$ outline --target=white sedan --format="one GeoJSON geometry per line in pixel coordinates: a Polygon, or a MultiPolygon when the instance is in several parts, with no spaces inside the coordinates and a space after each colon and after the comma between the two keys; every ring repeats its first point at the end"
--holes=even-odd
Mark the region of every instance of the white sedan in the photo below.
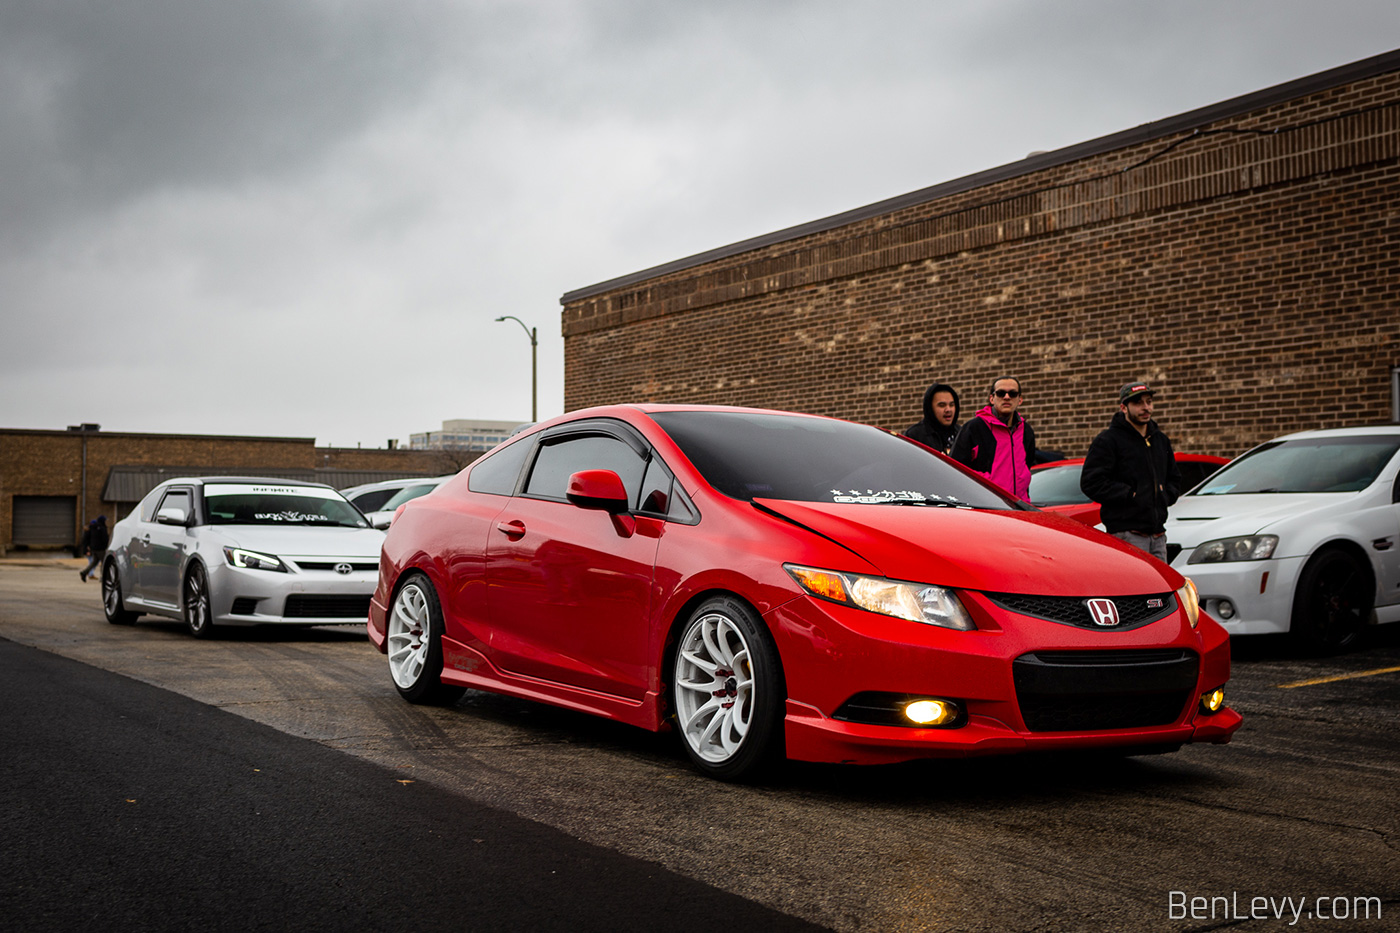
{"type": "Polygon", "coordinates": [[[1203,607],[1233,635],[1288,633],[1304,649],[1320,652],[1340,651],[1353,643],[1368,624],[1400,621],[1400,425],[1310,431],[1282,436],[1245,452],[1175,504],[1166,525],[1172,566],[1195,581],[1203,607]]]}
{"type": "Polygon", "coordinates": [[[173,479],[156,486],[131,514],[116,524],[102,570],[102,597],[108,622],[128,625],[143,613],[183,620],[194,637],[209,637],[217,624],[287,623],[304,625],[364,622],[378,575],[379,552],[384,538],[344,496],[328,486],[277,479],[204,477],[173,479]]]}

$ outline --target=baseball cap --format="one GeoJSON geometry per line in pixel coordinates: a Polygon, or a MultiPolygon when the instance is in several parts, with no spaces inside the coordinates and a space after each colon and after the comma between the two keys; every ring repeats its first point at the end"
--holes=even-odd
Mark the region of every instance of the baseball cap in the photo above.
{"type": "Polygon", "coordinates": [[[1124,385],[1120,391],[1120,404],[1123,404],[1135,397],[1142,395],[1155,395],[1155,391],[1148,385],[1142,382],[1135,382],[1124,385]]]}

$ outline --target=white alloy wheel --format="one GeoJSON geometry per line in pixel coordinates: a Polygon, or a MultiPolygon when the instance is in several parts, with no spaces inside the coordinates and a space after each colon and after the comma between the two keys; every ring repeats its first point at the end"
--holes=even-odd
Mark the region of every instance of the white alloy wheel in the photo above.
{"type": "Polygon", "coordinates": [[[747,605],[728,597],[717,597],[700,606],[685,627],[677,647],[673,672],[672,693],[676,723],[689,756],[701,769],[715,777],[733,779],[751,773],[776,756],[781,746],[781,719],[783,699],[777,654],[765,629],[747,605]]]}
{"type": "Polygon", "coordinates": [[[397,686],[405,690],[414,688],[421,679],[426,665],[430,641],[429,613],[426,596],[416,580],[403,587],[394,601],[389,616],[387,630],[387,650],[391,676],[397,686]]]}
{"type": "Polygon", "coordinates": [[[399,589],[391,605],[387,620],[386,646],[391,676],[400,695],[410,702],[421,704],[449,704],[456,701],[465,692],[465,688],[442,683],[443,657],[441,638],[443,630],[442,612],[436,592],[428,578],[420,572],[413,572],[399,589]]]}

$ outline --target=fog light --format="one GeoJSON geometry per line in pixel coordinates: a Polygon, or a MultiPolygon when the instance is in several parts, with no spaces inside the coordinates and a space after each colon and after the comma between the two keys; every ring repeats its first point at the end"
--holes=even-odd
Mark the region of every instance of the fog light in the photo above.
{"type": "Polygon", "coordinates": [[[935,699],[922,699],[908,703],[904,708],[904,714],[911,722],[921,725],[937,726],[946,724],[957,718],[958,710],[957,705],[947,701],[935,699]]]}
{"type": "Polygon", "coordinates": [[[1223,688],[1218,688],[1201,696],[1200,705],[1202,712],[1210,714],[1218,712],[1224,705],[1224,693],[1223,688]]]}
{"type": "Polygon", "coordinates": [[[1236,609],[1231,601],[1227,599],[1223,599],[1219,601],[1217,608],[1217,615],[1223,620],[1227,620],[1233,618],[1236,614],[1236,609]]]}

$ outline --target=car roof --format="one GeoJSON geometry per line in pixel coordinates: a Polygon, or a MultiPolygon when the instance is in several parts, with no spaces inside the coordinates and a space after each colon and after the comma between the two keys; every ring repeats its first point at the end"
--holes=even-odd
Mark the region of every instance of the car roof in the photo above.
{"type": "MultiPolygon", "coordinates": [[[[1174,452],[1174,459],[1178,462],[1203,462],[1221,465],[1228,463],[1230,458],[1213,455],[1178,452],[1174,452]]],[[[1083,463],[1085,458],[1070,458],[1032,465],[1032,472],[1040,471],[1045,469],[1079,465],[1083,463]]]]}
{"type": "Polygon", "coordinates": [[[156,488],[174,484],[199,486],[211,484],[261,484],[273,486],[332,489],[328,484],[314,482],[271,477],[239,476],[203,476],[199,477],[177,477],[163,481],[156,488]]]}
{"type": "Polygon", "coordinates": [[[1301,431],[1272,438],[1270,442],[1275,442],[1306,438],[1358,437],[1371,436],[1400,436],[1400,424],[1390,424],[1388,425],[1371,425],[1301,431]]]}

